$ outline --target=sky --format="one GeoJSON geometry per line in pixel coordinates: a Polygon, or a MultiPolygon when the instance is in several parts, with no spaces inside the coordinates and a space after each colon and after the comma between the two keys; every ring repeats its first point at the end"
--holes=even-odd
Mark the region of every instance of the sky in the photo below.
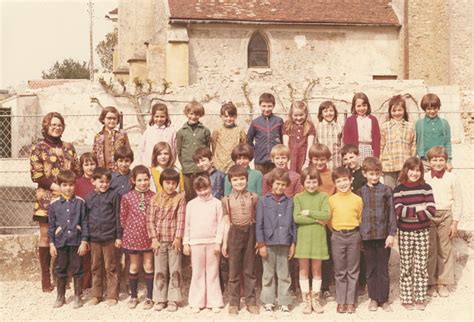
{"type": "MultiPolygon", "coordinates": [[[[57,61],[61,61],[66,58],[88,62],[90,54],[89,39],[89,15],[87,11],[88,0],[70,0],[66,1],[50,0],[0,0],[0,89],[4,89],[10,86],[15,86],[32,79],[41,79],[42,71],[46,71],[57,61]]],[[[105,38],[105,34],[113,30],[113,23],[105,18],[106,14],[117,7],[118,0],[91,0],[94,4],[94,62],[95,68],[100,68],[100,62],[95,52],[95,46],[105,38]]]]}

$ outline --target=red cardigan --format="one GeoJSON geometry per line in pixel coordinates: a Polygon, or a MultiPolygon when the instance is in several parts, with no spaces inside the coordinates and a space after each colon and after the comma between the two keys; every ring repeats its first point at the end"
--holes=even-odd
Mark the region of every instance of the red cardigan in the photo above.
{"type": "MultiPolygon", "coordinates": [[[[348,144],[352,144],[358,146],[359,144],[358,132],[357,121],[357,115],[352,115],[347,119],[343,128],[343,141],[344,145],[348,144]]],[[[379,158],[380,156],[380,141],[381,139],[380,134],[380,130],[377,118],[372,115],[368,115],[372,122],[371,133],[372,141],[371,145],[374,153],[374,157],[379,158]]]]}

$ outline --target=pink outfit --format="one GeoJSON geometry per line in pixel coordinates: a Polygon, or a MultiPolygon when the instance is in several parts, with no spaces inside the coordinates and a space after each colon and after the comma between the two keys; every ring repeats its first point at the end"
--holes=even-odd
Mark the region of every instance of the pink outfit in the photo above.
{"type": "Polygon", "coordinates": [[[176,159],[176,132],[171,127],[167,127],[163,126],[159,127],[156,125],[152,125],[147,128],[143,134],[139,144],[139,157],[138,164],[142,164],[148,167],[151,167],[152,152],[155,144],[159,142],[164,142],[168,143],[171,147],[173,155],[176,159]]]}

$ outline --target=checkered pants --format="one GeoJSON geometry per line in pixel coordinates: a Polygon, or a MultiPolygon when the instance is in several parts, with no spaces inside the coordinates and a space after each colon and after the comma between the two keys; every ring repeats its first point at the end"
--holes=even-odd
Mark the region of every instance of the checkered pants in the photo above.
{"type": "Polygon", "coordinates": [[[409,231],[400,230],[399,233],[400,270],[400,298],[402,303],[413,303],[413,301],[422,303],[425,299],[428,281],[428,272],[427,268],[429,248],[429,229],[421,229],[423,230],[409,231]]]}
{"type": "Polygon", "coordinates": [[[358,147],[359,149],[359,162],[361,166],[365,158],[374,156],[373,150],[371,144],[363,143],[359,143],[358,147]]]}

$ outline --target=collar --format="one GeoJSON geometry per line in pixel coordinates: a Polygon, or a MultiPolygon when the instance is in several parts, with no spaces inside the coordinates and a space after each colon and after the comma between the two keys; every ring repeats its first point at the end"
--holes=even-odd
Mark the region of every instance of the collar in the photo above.
{"type": "Polygon", "coordinates": [[[68,198],[61,193],[60,195],[60,199],[61,203],[63,203],[67,201],[72,201],[70,202],[74,201],[75,197],[75,195],[74,194],[68,198]]]}
{"type": "Polygon", "coordinates": [[[420,185],[420,182],[419,181],[415,182],[407,181],[403,183],[404,186],[409,187],[415,187],[420,185]]]}
{"type": "Polygon", "coordinates": [[[234,199],[238,199],[245,198],[249,195],[249,193],[245,188],[245,190],[241,192],[236,192],[233,188],[232,191],[230,195],[228,195],[234,197],[234,199]]]}
{"type": "Polygon", "coordinates": [[[345,192],[337,191],[336,194],[343,196],[347,196],[353,193],[350,189],[349,191],[345,192]]]}
{"type": "Polygon", "coordinates": [[[122,176],[126,176],[129,177],[131,173],[131,172],[130,168],[127,174],[123,174],[119,171],[115,172],[114,173],[116,177],[122,176]]]}
{"type": "Polygon", "coordinates": [[[432,118],[431,118],[427,116],[426,115],[424,119],[425,123],[427,123],[433,121],[439,120],[439,116],[437,115],[436,117],[432,118]]]}
{"type": "Polygon", "coordinates": [[[372,186],[371,186],[367,183],[364,185],[366,186],[370,189],[376,188],[381,185],[381,182],[380,181],[378,182],[372,186]]]}
{"type": "Polygon", "coordinates": [[[104,125],[102,129],[100,132],[100,134],[106,134],[106,133],[110,135],[113,135],[119,131],[115,129],[114,129],[110,131],[111,130],[108,130],[104,125]]]}
{"type": "Polygon", "coordinates": [[[281,202],[285,200],[286,199],[288,199],[288,197],[284,194],[278,197],[276,196],[271,192],[267,192],[266,197],[274,200],[277,202],[281,202]]]}
{"type": "Polygon", "coordinates": [[[228,126],[224,124],[223,123],[224,128],[232,129],[233,128],[237,127],[237,126],[235,123],[233,124],[229,126],[228,126]]]}
{"type": "Polygon", "coordinates": [[[393,119],[390,119],[389,121],[389,125],[390,127],[399,126],[405,126],[407,122],[403,119],[401,121],[397,121],[393,119]]]}
{"type": "MultiPolygon", "coordinates": [[[[191,125],[186,121],[183,126],[183,128],[192,129],[191,125]]],[[[203,127],[203,124],[200,122],[199,122],[194,125],[197,127],[203,127]]]]}
{"type": "Polygon", "coordinates": [[[444,176],[445,170],[446,169],[440,170],[442,171],[437,171],[432,169],[431,172],[431,178],[435,178],[435,177],[439,179],[440,179],[444,176]]]}
{"type": "Polygon", "coordinates": [[[54,137],[47,134],[44,134],[44,141],[48,144],[52,146],[57,146],[61,145],[62,141],[61,140],[61,136],[59,137],[54,137]]]}
{"type": "Polygon", "coordinates": [[[336,122],[337,121],[333,120],[330,122],[326,121],[324,118],[321,122],[328,125],[334,126],[336,122]]]}
{"type": "Polygon", "coordinates": [[[211,192],[207,198],[203,198],[199,196],[197,198],[202,201],[208,201],[214,198],[214,197],[211,192]]]}
{"type": "Polygon", "coordinates": [[[159,126],[155,124],[153,124],[153,127],[157,129],[165,129],[167,127],[166,124],[159,126]]]}

